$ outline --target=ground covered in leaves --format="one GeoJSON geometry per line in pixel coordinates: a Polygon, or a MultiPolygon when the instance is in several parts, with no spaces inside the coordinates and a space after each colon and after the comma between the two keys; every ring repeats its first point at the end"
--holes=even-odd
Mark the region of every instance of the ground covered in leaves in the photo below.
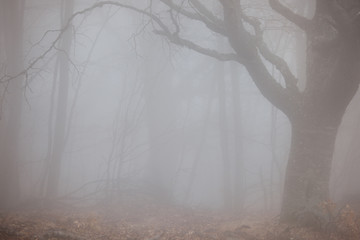
{"type": "Polygon", "coordinates": [[[231,213],[222,213],[215,211],[186,209],[175,206],[167,206],[145,201],[131,201],[125,203],[120,201],[115,203],[105,203],[90,207],[82,208],[75,208],[59,204],[50,208],[28,208],[0,214],[0,239],[39,240],[55,240],[59,239],[78,240],[163,240],[197,239],[208,240],[258,240],[262,239],[271,240],[307,240],[350,239],[359,239],[357,226],[349,226],[342,231],[335,231],[333,226],[326,230],[320,232],[314,229],[302,228],[285,224],[279,224],[277,217],[266,217],[260,214],[253,214],[253,216],[231,213]]]}

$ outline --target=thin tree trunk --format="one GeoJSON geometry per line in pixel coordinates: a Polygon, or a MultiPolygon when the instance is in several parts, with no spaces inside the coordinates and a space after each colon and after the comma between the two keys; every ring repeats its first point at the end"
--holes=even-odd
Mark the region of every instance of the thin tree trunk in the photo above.
{"type": "Polygon", "coordinates": [[[271,158],[270,180],[269,193],[270,191],[270,209],[273,209],[274,205],[274,194],[275,190],[274,187],[275,179],[274,175],[275,171],[275,166],[277,171],[278,182],[281,183],[283,182],[281,167],[278,160],[276,152],[277,146],[277,118],[278,110],[274,107],[272,105],[271,110],[271,123],[270,138],[271,158]]]}
{"type": "Polygon", "coordinates": [[[242,152],[243,152],[242,130],[241,111],[242,111],[241,106],[240,94],[239,75],[236,67],[231,65],[231,78],[232,100],[233,112],[234,135],[234,168],[233,174],[234,176],[233,180],[234,182],[234,197],[233,195],[234,201],[234,208],[239,211],[243,210],[245,191],[245,177],[244,164],[242,152]]]}
{"type": "MultiPolygon", "coordinates": [[[[225,62],[216,62],[214,70],[214,80],[217,82],[218,104],[220,143],[220,147],[223,169],[223,177],[222,175],[223,182],[223,186],[222,186],[224,206],[225,209],[233,209],[232,183],[231,185],[232,173],[229,152],[229,131],[227,113],[226,85],[225,68],[225,62]]],[[[225,42],[219,38],[217,44],[219,49],[223,49],[225,42]]]]}
{"type": "Polygon", "coordinates": [[[155,199],[168,203],[172,201],[174,179],[176,172],[176,168],[179,152],[176,143],[177,135],[176,120],[175,122],[177,104],[174,92],[172,72],[169,70],[170,66],[162,60],[164,56],[161,52],[160,47],[152,42],[144,43],[144,62],[142,78],[144,82],[144,95],[148,136],[149,152],[145,176],[147,188],[155,199]]]}
{"type": "MultiPolygon", "coordinates": [[[[69,70],[70,72],[69,64],[68,55],[70,51],[72,39],[71,28],[68,28],[64,34],[63,38],[60,45],[59,60],[59,79],[57,103],[55,124],[54,125],[54,138],[51,157],[50,161],[47,185],[46,190],[46,195],[47,199],[52,199],[57,197],[58,192],[61,173],[61,164],[64,151],[65,147],[66,127],[67,117],[68,95],[69,83],[69,70]]],[[[63,6],[62,17],[62,26],[64,26],[68,18],[72,15],[74,6],[74,0],[68,0],[62,2],[63,6]]]]}
{"type": "Polygon", "coordinates": [[[216,71],[214,75],[217,79],[218,85],[218,97],[219,101],[218,105],[219,109],[219,120],[220,140],[221,152],[223,167],[223,191],[224,207],[227,209],[232,209],[232,202],[231,179],[231,170],[229,154],[229,150],[228,127],[227,119],[226,102],[226,90],[224,74],[224,63],[217,63],[221,65],[217,67],[215,71],[216,71]]]}
{"type": "MultiPolygon", "coordinates": [[[[3,94],[7,94],[8,98],[9,106],[6,106],[5,117],[4,135],[2,136],[0,168],[0,207],[5,208],[12,207],[19,199],[20,189],[18,164],[20,160],[19,157],[19,139],[22,113],[24,78],[20,76],[20,77],[11,80],[7,86],[7,91],[3,94]]],[[[6,0],[1,2],[2,17],[4,32],[4,37],[6,57],[7,71],[5,74],[12,75],[16,74],[22,70],[23,38],[22,34],[23,30],[23,23],[24,7],[25,1],[21,0],[6,0]]]]}
{"type": "Polygon", "coordinates": [[[190,197],[191,189],[192,191],[195,182],[196,176],[198,172],[199,168],[199,164],[204,150],[204,146],[206,142],[206,140],[208,128],[212,106],[212,95],[210,95],[207,101],[206,108],[204,109],[203,118],[203,122],[200,136],[200,140],[199,145],[196,150],[194,159],[190,172],[189,181],[187,187],[185,191],[185,203],[189,201],[190,197]]]}

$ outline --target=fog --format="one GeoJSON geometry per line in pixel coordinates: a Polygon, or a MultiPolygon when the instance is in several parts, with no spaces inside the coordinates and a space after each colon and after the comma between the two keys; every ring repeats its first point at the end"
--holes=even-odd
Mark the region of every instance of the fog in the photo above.
{"type": "MultiPolygon", "coordinates": [[[[249,74],[247,68],[235,61],[222,61],[195,50],[185,42],[176,43],[159,29],[157,21],[142,13],[112,3],[83,11],[101,1],[81,0],[61,1],[27,0],[27,1],[1,1],[1,42],[1,118],[0,122],[2,177],[7,192],[1,203],[3,209],[14,209],[35,205],[40,208],[53,201],[79,207],[119,203],[133,199],[144,199],[168,206],[173,205],[191,209],[230,210],[243,215],[259,212],[276,216],[280,211],[292,134],[289,118],[268,100],[249,74]],[[4,159],[12,159],[9,166],[4,159]]],[[[243,10],[248,16],[260,19],[264,41],[270,51],[285,60],[290,70],[298,80],[297,85],[302,92],[306,92],[306,38],[300,29],[272,10],[265,1],[243,1],[243,10]]],[[[351,196],[360,196],[358,169],[358,146],[360,114],[358,108],[359,95],[356,95],[348,107],[338,131],[330,178],[330,196],[338,203],[351,196]]],[[[165,23],[175,36],[180,30],[182,39],[187,39],[201,48],[226,54],[234,51],[226,38],[208,28],[200,21],[185,17],[175,10],[170,12],[166,4],[148,1],[117,1],[154,14],[165,23]]],[[[281,70],[263,55],[262,59],[266,69],[283,89],[288,86],[281,70]]],[[[282,1],[297,13],[312,18],[315,6],[309,3],[299,7],[296,1],[282,1]]],[[[202,2],[218,19],[222,18],[221,5],[217,0],[202,2]]],[[[249,20],[243,27],[255,36],[255,30],[249,20]]],[[[184,1],[184,10],[191,12],[193,5],[184,1]]]]}

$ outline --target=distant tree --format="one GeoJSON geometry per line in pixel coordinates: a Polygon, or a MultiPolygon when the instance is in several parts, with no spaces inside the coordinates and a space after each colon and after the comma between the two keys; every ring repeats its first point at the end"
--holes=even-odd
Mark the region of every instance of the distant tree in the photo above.
{"type": "MultiPolygon", "coordinates": [[[[213,75],[214,79],[217,84],[218,107],[219,121],[219,129],[221,158],[223,166],[223,188],[222,186],[224,203],[225,208],[229,209],[233,208],[232,198],[233,198],[231,179],[232,178],[231,169],[230,157],[229,151],[229,130],[228,121],[226,92],[225,69],[225,65],[223,62],[216,64],[213,75]]],[[[222,39],[219,39],[217,44],[219,49],[222,49],[223,43],[222,39]]]]}
{"type": "MultiPolygon", "coordinates": [[[[19,174],[18,170],[19,160],[19,139],[22,111],[22,106],[24,102],[23,88],[25,83],[23,76],[19,76],[6,83],[3,86],[4,90],[1,103],[1,122],[2,120],[0,155],[1,153],[0,164],[0,208],[7,208],[13,206],[18,201],[19,195],[19,174]]],[[[5,0],[0,2],[1,42],[2,56],[4,59],[1,70],[1,74],[6,76],[14,74],[20,71],[23,67],[23,21],[25,0],[5,0]]]]}
{"type": "Polygon", "coordinates": [[[177,129],[176,116],[178,104],[174,89],[173,78],[173,74],[170,70],[172,66],[163,59],[165,55],[157,41],[151,40],[142,43],[144,61],[141,69],[142,73],[140,75],[142,79],[144,88],[145,114],[149,152],[148,156],[148,160],[145,172],[145,184],[153,197],[164,202],[170,202],[173,198],[173,187],[177,163],[179,156],[179,150],[177,144],[177,129]]]}
{"type": "Polygon", "coordinates": [[[240,73],[237,69],[235,65],[231,64],[230,66],[231,70],[231,92],[232,108],[233,128],[233,132],[234,158],[233,162],[234,166],[232,167],[233,173],[233,180],[234,184],[233,189],[233,206],[235,210],[241,211],[244,207],[245,195],[245,171],[244,167],[243,146],[243,138],[242,113],[240,93],[240,85],[238,80],[240,73]]]}
{"type": "MultiPolygon", "coordinates": [[[[68,113],[68,96],[70,76],[70,64],[68,59],[68,55],[71,49],[72,39],[71,29],[67,28],[64,32],[59,45],[58,60],[57,62],[58,66],[58,79],[54,79],[54,89],[52,98],[57,96],[56,107],[53,113],[54,124],[53,129],[53,139],[50,140],[52,144],[49,144],[48,167],[46,173],[46,185],[45,194],[48,199],[51,199],[57,197],[61,173],[61,164],[66,142],[67,119],[68,113]]],[[[73,13],[74,4],[74,0],[62,1],[61,16],[61,23],[63,29],[66,25],[68,20],[73,13]]],[[[51,121],[50,124],[53,124],[51,121]]]]}

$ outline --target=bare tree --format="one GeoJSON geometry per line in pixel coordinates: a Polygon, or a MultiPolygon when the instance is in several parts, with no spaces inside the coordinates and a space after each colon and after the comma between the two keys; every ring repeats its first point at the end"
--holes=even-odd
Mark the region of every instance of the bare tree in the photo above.
{"type": "MultiPolygon", "coordinates": [[[[59,56],[58,60],[59,68],[59,74],[58,83],[53,84],[58,84],[57,89],[57,99],[56,114],[54,126],[54,134],[51,149],[50,159],[48,159],[49,163],[47,175],[46,190],[46,197],[50,199],[56,197],[58,193],[59,183],[61,172],[61,164],[66,142],[66,137],[68,109],[68,96],[70,76],[69,77],[70,65],[68,55],[70,51],[72,39],[71,29],[69,28],[65,32],[59,46],[59,56]]],[[[63,0],[62,5],[61,23],[63,28],[65,26],[68,19],[73,13],[74,4],[74,0],[64,1],[63,0]]]]}
{"type": "Polygon", "coordinates": [[[244,168],[243,147],[242,124],[242,120],[240,92],[240,87],[238,79],[239,77],[239,72],[235,66],[231,64],[230,66],[231,70],[231,94],[232,106],[233,128],[234,156],[233,165],[234,163],[233,172],[233,180],[234,184],[233,189],[234,189],[233,198],[234,203],[233,204],[234,209],[241,211],[243,207],[245,199],[245,172],[244,168]]]}
{"type": "Polygon", "coordinates": [[[171,66],[160,59],[166,56],[161,48],[153,39],[143,44],[144,50],[144,60],[141,77],[144,85],[145,117],[147,125],[148,144],[149,148],[148,163],[146,169],[145,178],[146,184],[151,194],[157,199],[167,202],[172,200],[172,191],[178,158],[179,150],[176,143],[178,131],[176,122],[177,100],[174,93],[173,76],[170,70],[171,66]]]}
{"type": "MultiPolygon", "coordinates": [[[[1,112],[2,118],[0,119],[4,122],[3,129],[1,129],[1,149],[0,172],[0,207],[3,208],[11,207],[18,200],[19,194],[19,175],[18,171],[19,157],[19,139],[22,111],[22,106],[24,101],[23,88],[25,83],[22,75],[10,82],[6,82],[3,86],[5,91],[2,97],[1,108],[5,110],[1,112]]],[[[1,14],[1,34],[5,55],[5,63],[1,70],[3,75],[11,75],[23,69],[22,51],[23,49],[23,20],[25,0],[6,0],[0,2],[1,14]]]]}
{"type": "MultiPolygon", "coordinates": [[[[227,108],[225,72],[225,64],[222,62],[216,64],[214,71],[214,79],[217,83],[218,103],[219,124],[220,138],[220,143],[221,157],[223,168],[223,196],[225,209],[232,209],[233,205],[232,200],[232,191],[231,176],[232,178],[231,170],[231,166],[229,152],[229,133],[227,108]]],[[[218,40],[218,46],[220,50],[223,45],[222,41],[218,40]]]]}
{"type": "Polygon", "coordinates": [[[240,1],[227,0],[219,1],[223,9],[223,17],[215,16],[206,5],[196,0],[189,1],[190,5],[186,7],[169,0],[161,0],[169,8],[170,16],[175,27],[169,27],[156,15],[144,10],[136,10],[152,18],[155,23],[156,33],[165,37],[171,42],[178,45],[185,46],[195,51],[223,61],[236,61],[244,66],[263,96],[286,115],[290,120],[292,127],[292,142],[286,174],[281,215],[281,220],[296,221],[303,219],[318,220],[319,202],[329,199],[329,181],[332,158],[337,131],[343,115],[348,104],[356,92],[359,84],[358,70],[359,40],[359,2],[354,0],[329,2],[324,0],[317,0],[314,16],[309,19],[295,13],[276,0],[269,1],[271,7],[286,19],[299,27],[306,35],[308,40],[307,44],[308,54],[306,61],[307,80],[304,91],[300,91],[297,86],[297,80],[285,61],[270,51],[267,47],[262,34],[261,22],[245,14],[240,1]],[[171,17],[173,12],[195,21],[200,21],[210,30],[227,38],[232,51],[225,53],[204,47],[181,36],[181,29],[187,25],[177,23],[177,19],[171,17]],[[274,65],[281,74],[286,84],[280,83],[271,75],[266,66],[264,60],[274,65]]]}

